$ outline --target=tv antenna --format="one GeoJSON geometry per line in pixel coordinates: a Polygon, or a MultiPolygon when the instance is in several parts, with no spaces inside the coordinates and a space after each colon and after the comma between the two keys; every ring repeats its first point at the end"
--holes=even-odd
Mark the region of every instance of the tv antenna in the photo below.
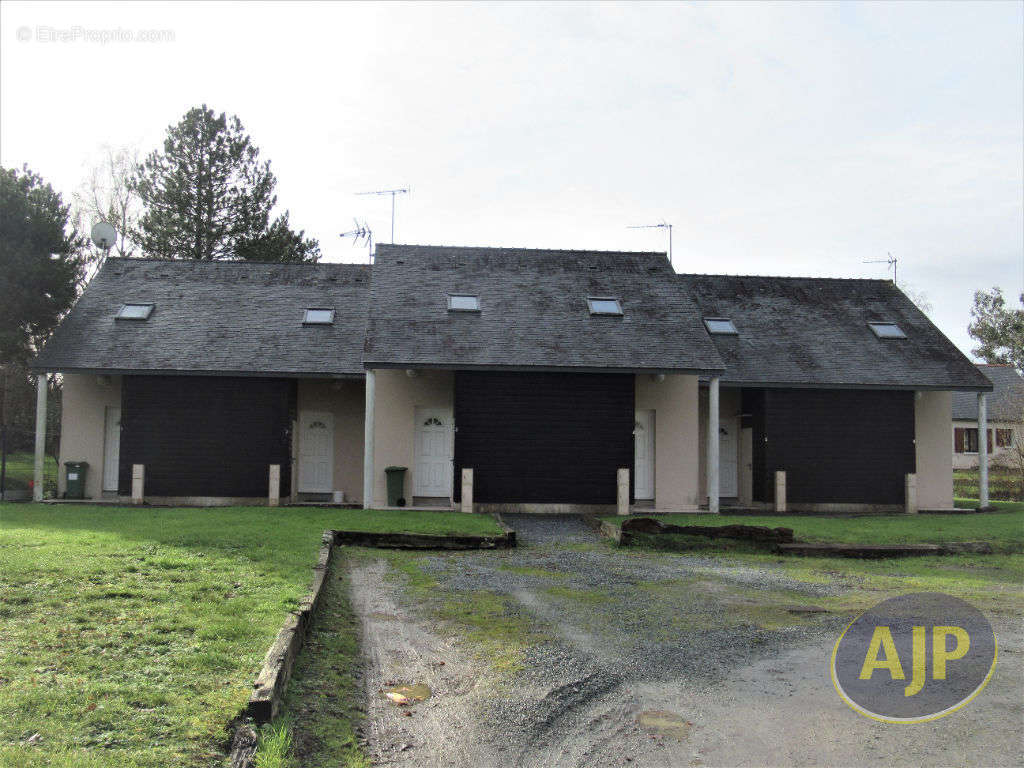
{"type": "Polygon", "coordinates": [[[876,260],[864,261],[865,264],[887,264],[892,270],[892,281],[894,286],[897,286],[897,265],[898,259],[891,254],[891,252],[887,252],[887,259],[883,260],[876,260]]]}
{"type": "Polygon", "coordinates": [[[671,266],[672,264],[672,233],[673,225],[663,220],[661,223],[649,225],[636,225],[628,226],[629,229],[640,229],[657,228],[666,229],[668,233],[668,256],[671,266]]]}
{"type": "Polygon", "coordinates": [[[408,194],[410,191],[409,187],[400,188],[373,191],[354,193],[360,196],[373,195],[380,196],[387,195],[391,195],[391,243],[394,244],[395,213],[396,209],[395,199],[398,194],[408,194]]]}
{"type": "Polygon", "coordinates": [[[353,248],[362,242],[366,242],[368,249],[368,262],[372,264],[373,258],[373,235],[372,231],[367,224],[354,218],[354,229],[346,232],[340,233],[340,237],[344,238],[349,237],[353,238],[353,248]]]}

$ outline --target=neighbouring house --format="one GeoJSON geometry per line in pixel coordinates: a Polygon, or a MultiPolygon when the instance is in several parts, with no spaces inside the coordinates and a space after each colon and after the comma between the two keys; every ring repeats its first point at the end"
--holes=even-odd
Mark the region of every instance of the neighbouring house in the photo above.
{"type": "MultiPolygon", "coordinates": [[[[998,465],[1014,465],[1015,449],[1024,435],[1024,380],[1012,365],[979,365],[978,369],[992,382],[994,389],[987,399],[987,451],[990,463],[998,465]]],[[[969,394],[957,392],[953,398],[952,415],[953,463],[954,469],[977,469],[979,464],[978,400],[969,394]]]]}
{"type": "Polygon", "coordinates": [[[614,510],[622,471],[628,469],[630,503],[662,511],[719,510],[719,504],[771,508],[785,480],[786,509],[902,509],[907,502],[907,476],[916,477],[917,506],[948,509],[953,503],[949,441],[953,392],[985,393],[992,383],[889,281],[677,275],[663,253],[614,252],[378,245],[374,265],[299,265],[110,259],[34,361],[35,370],[63,375],[62,461],[88,461],[87,498],[129,498],[133,465],[144,465],[146,500],[171,503],[266,502],[270,465],[279,466],[282,499],[315,502],[341,498],[373,508],[387,505],[386,467],[408,467],[401,498],[412,506],[448,506],[461,501],[463,469],[471,469],[475,510],[614,510]]]}

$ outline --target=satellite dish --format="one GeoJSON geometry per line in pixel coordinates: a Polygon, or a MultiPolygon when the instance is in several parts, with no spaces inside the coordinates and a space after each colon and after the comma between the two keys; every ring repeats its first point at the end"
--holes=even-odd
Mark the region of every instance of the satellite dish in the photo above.
{"type": "Polygon", "coordinates": [[[94,244],[99,248],[103,250],[108,250],[113,247],[116,241],[117,233],[114,227],[107,222],[101,221],[93,225],[91,232],[91,238],[94,244]]]}

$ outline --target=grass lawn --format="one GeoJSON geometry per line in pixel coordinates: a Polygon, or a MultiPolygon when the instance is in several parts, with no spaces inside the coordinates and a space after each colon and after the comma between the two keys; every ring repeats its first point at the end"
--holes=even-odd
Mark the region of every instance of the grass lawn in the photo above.
{"type": "MultiPolygon", "coordinates": [[[[1017,501],[1024,501],[1022,494],[1022,479],[1019,471],[1008,467],[998,466],[989,466],[989,494],[991,499],[1017,501]]],[[[954,470],[954,494],[959,497],[977,498],[979,491],[979,473],[977,469],[968,470],[954,470]]]]}
{"type": "MultiPolygon", "coordinates": [[[[869,544],[904,543],[941,543],[951,541],[988,541],[999,552],[1024,552],[1024,502],[993,502],[999,511],[985,514],[947,515],[876,515],[853,517],[816,517],[801,515],[767,515],[749,516],[673,514],[655,516],[662,522],[683,525],[715,526],[738,524],[793,528],[796,538],[801,540],[869,544]]],[[[619,525],[628,517],[610,516],[602,519],[619,525]]],[[[969,500],[957,499],[958,506],[972,506],[969,500]]]]}
{"type": "Polygon", "coordinates": [[[428,533],[500,533],[500,527],[489,517],[457,513],[290,508],[144,509],[71,505],[0,504],[0,766],[29,766],[209,766],[221,763],[228,734],[224,728],[246,703],[257,670],[285,615],[308,590],[322,530],[327,528],[428,533]]]}
{"type": "MultiPolygon", "coordinates": [[[[34,455],[30,452],[9,453],[7,460],[5,483],[5,488],[9,490],[27,490],[34,474],[34,455]]],[[[55,496],[57,488],[57,463],[53,456],[46,455],[44,462],[44,489],[55,496]]]]}

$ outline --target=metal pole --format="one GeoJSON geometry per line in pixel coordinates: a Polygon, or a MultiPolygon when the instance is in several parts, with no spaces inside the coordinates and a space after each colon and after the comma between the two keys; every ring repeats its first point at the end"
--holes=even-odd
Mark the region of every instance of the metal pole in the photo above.
{"type": "Polygon", "coordinates": [[[709,384],[709,398],[706,470],[709,511],[714,514],[719,512],[719,392],[720,377],[711,377],[709,384]]]}
{"type": "Polygon", "coordinates": [[[392,199],[391,224],[391,243],[394,244],[394,238],[395,216],[395,202],[396,194],[393,190],[391,194],[392,199]]]}
{"type": "Polygon", "coordinates": [[[37,388],[36,431],[35,435],[33,500],[40,503],[43,499],[43,476],[45,449],[47,402],[47,374],[43,372],[37,376],[37,388]]]}
{"type": "Polygon", "coordinates": [[[363,473],[363,509],[369,509],[373,508],[374,478],[374,457],[375,441],[374,437],[375,413],[375,371],[371,369],[366,371],[365,390],[364,452],[363,473]]]}
{"type": "Polygon", "coordinates": [[[988,466],[988,436],[987,413],[987,396],[985,392],[978,392],[978,445],[979,467],[979,507],[984,508],[989,507],[988,466]]]}

